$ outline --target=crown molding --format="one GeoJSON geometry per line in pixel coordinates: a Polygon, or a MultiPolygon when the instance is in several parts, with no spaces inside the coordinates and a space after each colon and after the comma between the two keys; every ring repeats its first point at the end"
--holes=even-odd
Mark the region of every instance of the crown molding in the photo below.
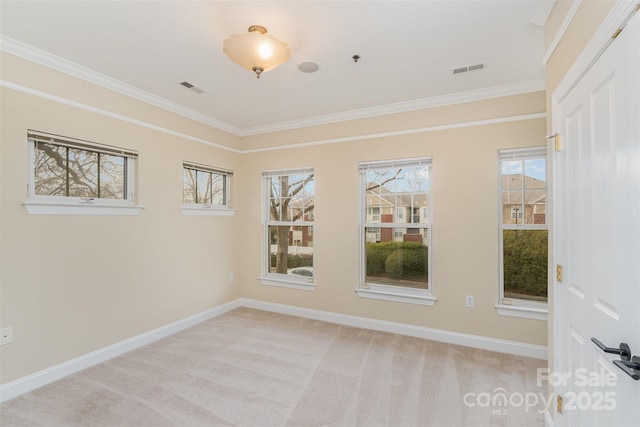
{"type": "Polygon", "coordinates": [[[320,125],[392,114],[463,103],[534,92],[545,91],[545,83],[542,79],[538,81],[521,82],[450,94],[402,102],[348,111],[315,117],[261,126],[245,128],[238,135],[242,137],[320,125]]]}
{"type": "Polygon", "coordinates": [[[295,143],[270,147],[247,149],[238,149],[162,127],[154,124],[136,119],[117,113],[105,110],[35,89],[23,86],[16,83],[0,79],[0,87],[6,88],[70,106],[127,122],[147,128],[203,144],[240,154],[282,150],[287,149],[356,141],[369,139],[407,135],[437,131],[518,121],[546,118],[546,113],[544,112],[464,122],[460,122],[419,128],[406,129],[336,138],[295,143]]]}
{"type": "Polygon", "coordinates": [[[414,100],[354,110],[302,119],[246,128],[240,128],[188,108],[120,81],[6,36],[0,34],[0,50],[17,56],[122,94],[179,115],[232,134],[239,137],[243,137],[315,126],[424,109],[501,97],[546,90],[544,80],[522,82],[414,100]]]}
{"type": "Polygon", "coordinates": [[[225,122],[216,119],[130,85],[47,52],[1,34],[0,35],[0,50],[24,58],[28,60],[111,90],[168,111],[221,130],[238,136],[243,130],[225,122]]]}

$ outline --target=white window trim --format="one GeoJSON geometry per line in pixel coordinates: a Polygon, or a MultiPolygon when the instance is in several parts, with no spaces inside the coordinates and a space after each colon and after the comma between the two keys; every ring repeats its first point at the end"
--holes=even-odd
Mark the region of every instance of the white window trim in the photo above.
{"type": "MultiPolygon", "coordinates": [[[[306,168],[264,171],[261,176],[263,184],[262,205],[262,217],[263,237],[262,250],[270,246],[268,231],[269,225],[276,226],[308,226],[315,227],[315,221],[299,221],[295,222],[269,221],[270,215],[268,204],[270,189],[267,178],[272,176],[303,174],[315,174],[314,169],[310,167],[304,167],[306,168]]],[[[316,284],[314,271],[314,277],[305,277],[293,275],[272,273],[268,272],[270,255],[268,251],[262,255],[262,274],[258,279],[262,285],[281,287],[310,291],[314,291],[316,284]]]]}
{"type": "Polygon", "coordinates": [[[69,202],[68,203],[44,201],[27,201],[22,204],[29,214],[42,215],[92,215],[115,216],[132,216],[139,215],[143,207],[136,205],[126,206],[89,204],[69,202]]]}
{"type": "Polygon", "coordinates": [[[366,298],[421,305],[428,306],[433,306],[437,300],[429,290],[405,288],[401,287],[378,284],[365,284],[359,288],[356,288],[355,291],[359,297],[366,298]]]}
{"type": "Polygon", "coordinates": [[[510,300],[513,301],[518,301],[517,305],[496,304],[495,307],[499,315],[513,317],[524,318],[536,320],[542,320],[546,321],[548,318],[548,312],[547,308],[539,308],[527,307],[520,304],[528,302],[524,300],[510,300]]]}
{"type": "MultiPolygon", "coordinates": [[[[366,186],[366,178],[363,173],[359,173],[360,181],[359,200],[359,254],[360,286],[354,290],[359,297],[394,302],[407,303],[428,306],[433,306],[437,300],[433,293],[432,270],[432,222],[426,223],[373,223],[367,222],[367,213],[366,196],[363,190],[366,186]],[[429,289],[420,289],[387,285],[374,283],[367,283],[365,279],[366,275],[365,242],[365,229],[374,227],[381,228],[413,228],[428,229],[428,235],[428,281],[429,289]]],[[[399,167],[405,165],[413,165],[420,163],[429,165],[431,171],[432,157],[417,158],[371,162],[361,162],[359,169],[372,168],[399,167]]],[[[432,207],[432,193],[429,191],[430,205],[432,207]]],[[[432,188],[431,172],[430,183],[432,188]]]]}
{"type": "Polygon", "coordinates": [[[298,278],[293,275],[288,275],[269,273],[267,273],[258,278],[261,284],[266,285],[311,291],[315,290],[315,278],[307,277],[302,277],[298,278]]]}
{"type": "MultiPolygon", "coordinates": [[[[504,316],[530,319],[535,320],[548,320],[548,303],[514,298],[506,298],[504,295],[504,267],[503,256],[504,252],[503,241],[503,230],[513,229],[540,230],[548,230],[548,223],[542,224],[504,224],[502,216],[503,214],[502,197],[502,161],[509,160],[522,160],[544,158],[547,162],[547,151],[546,147],[532,147],[534,148],[512,149],[499,150],[498,155],[498,203],[499,252],[499,289],[498,302],[494,305],[499,315],[504,316]]],[[[547,181],[546,193],[548,197],[548,179],[547,181]]],[[[524,217],[524,212],[520,213],[523,219],[524,217]]]]}
{"type": "Polygon", "coordinates": [[[34,168],[35,158],[35,140],[42,140],[47,143],[46,138],[51,138],[54,145],[58,140],[61,145],[67,140],[71,143],[75,142],[87,146],[88,151],[94,148],[99,151],[104,146],[107,150],[115,148],[87,141],[34,131],[29,131],[28,144],[28,169],[29,173],[27,193],[27,199],[23,204],[28,214],[41,215],[91,215],[114,216],[132,216],[139,215],[143,208],[135,203],[136,197],[136,172],[137,152],[131,150],[121,149],[123,153],[126,152],[127,181],[126,185],[127,191],[127,199],[121,200],[79,197],[35,195],[35,172],[34,168]]]}
{"type": "Polygon", "coordinates": [[[189,216],[234,216],[237,210],[226,207],[212,205],[196,204],[183,204],[181,209],[182,215],[189,216]]]}

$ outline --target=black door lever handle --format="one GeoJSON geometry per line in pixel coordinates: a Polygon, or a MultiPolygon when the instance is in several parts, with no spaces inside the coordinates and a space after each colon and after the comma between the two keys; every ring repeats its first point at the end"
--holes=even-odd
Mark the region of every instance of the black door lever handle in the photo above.
{"type": "Polygon", "coordinates": [[[613,363],[622,370],[628,375],[630,376],[635,380],[640,380],[640,357],[634,355],[631,361],[614,360],[613,363]]]}
{"type": "Polygon", "coordinates": [[[594,337],[590,339],[594,343],[602,350],[606,353],[616,354],[620,355],[620,359],[623,361],[627,361],[631,360],[631,356],[632,354],[629,346],[625,343],[620,343],[619,348],[614,348],[605,346],[601,341],[594,337]]]}

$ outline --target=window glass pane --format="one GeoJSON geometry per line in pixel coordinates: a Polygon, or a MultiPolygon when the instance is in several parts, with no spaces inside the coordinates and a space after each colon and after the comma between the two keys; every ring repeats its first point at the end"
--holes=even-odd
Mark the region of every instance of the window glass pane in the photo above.
{"type": "Polygon", "coordinates": [[[365,230],[365,259],[366,265],[365,282],[395,286],[428,289],[428,236],[429,230],[425,228],[408,229],[396,228],[367,228],[365,230]]]}
{"type": "Polygon", "coordinates": [[[72,197],[99,197],[98,192],[98,153],[79,149],[68,148],[68,160],[69,190],[68,195],[72,197]]]}
{"type": "Polygon", "coordinates": [[[546,190],[542,189],[543,190],[532,190],[524,192],[524,198],[525,204],[524,208],[525,212],[523,220],[525,224],[546,224],[546,190]]]}
{"type": "Polygon", "coordinates": [[[183,203],[196,203],[196,171],[191,169],[186,169],[186,167],[183,171],[183,203]]]}
{"type": "Polygon", "coordinates": [[[503,230],[503,257],[504,279],[504,297],[547,302],[547,275],[548,253],[548,230],[503,230]]]}
{"type": "Polygon", "coordinates": [[[281,199],[275,198],[270,198],[269,202],[270,204],[269,208],[270,214],[270,220],[273,221],[280,221],[281,217],[281,199]]]}
{"type": "Polygon", "coordinates": [[[271,198],[273,198],[277,199],[281,197],[281,190],[280,177],[276,176],[270,178],[271,198]]]}
{"type": "Polygon", "coordinates": [[[100,154],[100,198],[113,199],[125,199],[125,165],[126,159],[123,157],[104,154],[100,154]]]}
{"type": "Polygon", "coordinates": [[[129,158],[119,154],[110,154],[98,148],[94,150],[82,147],[76,147],[53,143],[48,143],[30,140],[34,147],[34,180],[35,186],[33,194],[37,195],[119,200],[126,200],[128,195],[127,178],[129,158]]]}
{"type": "MultiPolygon", "coordinates": [[[[530,159],[524,161],[524,172],[525,176],[532,178],[533,182],[538,182],[538,184],[534,184],[534,188],[544,188],[546,185],[546,159],[542,158],[537,159],[530,159]]],[[[525,183],[526,188],[531,188],[526,181],[525,183]]]]}
{"type": "Polygon", "coordinates": [[[295,275],[300,276],[313,277],[313,232],[311,226],[268,226],[269,244],[269,272],[271,273],[295,275]]]}
{"type": "Polygon", "coordinates": [[[377,222],[388,223],[392,222],[413,223],[430,223],[428,211],[422,208],[429,208],[429,166],[412,166],[396,168],[386,168],[375,170],[369,170],[365,172],[366,180],[365,203],[367,207],[366,222],[377,222]],[[379,211],[373,209],[377,207],[379,211]]]}
{"type": "Polygon", "coordinates": [[[502,161],[502,212],[503,224],[546,224],[546,162],[545,158],[534,159],[506,161],[502,161]]]}
{"type": "Polygon", "coordinates": [[[523,208],[523,202],[524,200],[522,191],[502,191],[502,218],[503,224],[522,224],[524,215],[523,208]]]}
{"type": "Polygon", "coordinates": [[[402,193],[410,193],[427,192],[429,188],[429,177],[428,168],[421,166],[414,166],[412,167],[406,167],[398,170],[397,175],[397,187],[396,191],[402,193]]]}
{"type": "Polygon", "coordinates": [[[66,147],[42,143],[35,143],[35,195],[43,195],[66,196],[66,147]]]}
{"type": "Polygon", "coordinates": [[[523,169],[523,164],[522,160],[516,160],[512,161],[502,161],[502,177],[503,175],[502,186],[503,190],[521,190],[523,185],[522,179],[523,169]]]}
{"type": "Polygon", "coordinates": [[[211,173],[199,171],[196,171],[196,181],[197,185],[196,190],[196,195],[197,203],[206,204],[211,204],[211,173]]]}
{"type": "Polygon", "coordinates": [[[212,205],[226,205],[225,194],[225,176],[220,174],[212,174],[212,205]]]}
{"type": "Polygon", "coordinates": [[[304,200],[302,204],[302,207],[304,211],[304,216],[301,217],[300,220],[305,221],[313,221],[314,219],[315,197],[314,199],[315,189],[315,181],[313,176],[309,175],[305,175],[303,186],[304,200]]]}

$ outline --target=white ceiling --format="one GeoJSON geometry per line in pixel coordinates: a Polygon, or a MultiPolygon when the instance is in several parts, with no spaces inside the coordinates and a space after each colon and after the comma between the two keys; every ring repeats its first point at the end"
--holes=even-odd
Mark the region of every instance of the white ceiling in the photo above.
{"type": "Polygon", "coordinates": [[[0,31],[4,43],[18,41],[92,70],[206,116],[239,134],[267,131],[275,126],[329,115],[337,119],[341,113],[496,87],[508,87],[541,82],[544,78],[543,57],[543,26],[554,0],[396,1],[164,1],[1,1],[0,31]],[[232,34],[244,33],[251,24],[265,25],[273,36],[289,43],[291,56],[288,62],[256,79],[255,75],[232,62],[222,51],[223,40],[232,34]],[[486,70],[451,76],[452,67],[487,62],[486,70]],[[317,72],[310,74],[299,71],[296,65],[305,60],[313,60],[321,66],[317,72]],[[178,84],[186,80],[206,91],[200,95],[178,84]],[[361,58],[356,64],[350,57],[359,54],[361,58]]]}

